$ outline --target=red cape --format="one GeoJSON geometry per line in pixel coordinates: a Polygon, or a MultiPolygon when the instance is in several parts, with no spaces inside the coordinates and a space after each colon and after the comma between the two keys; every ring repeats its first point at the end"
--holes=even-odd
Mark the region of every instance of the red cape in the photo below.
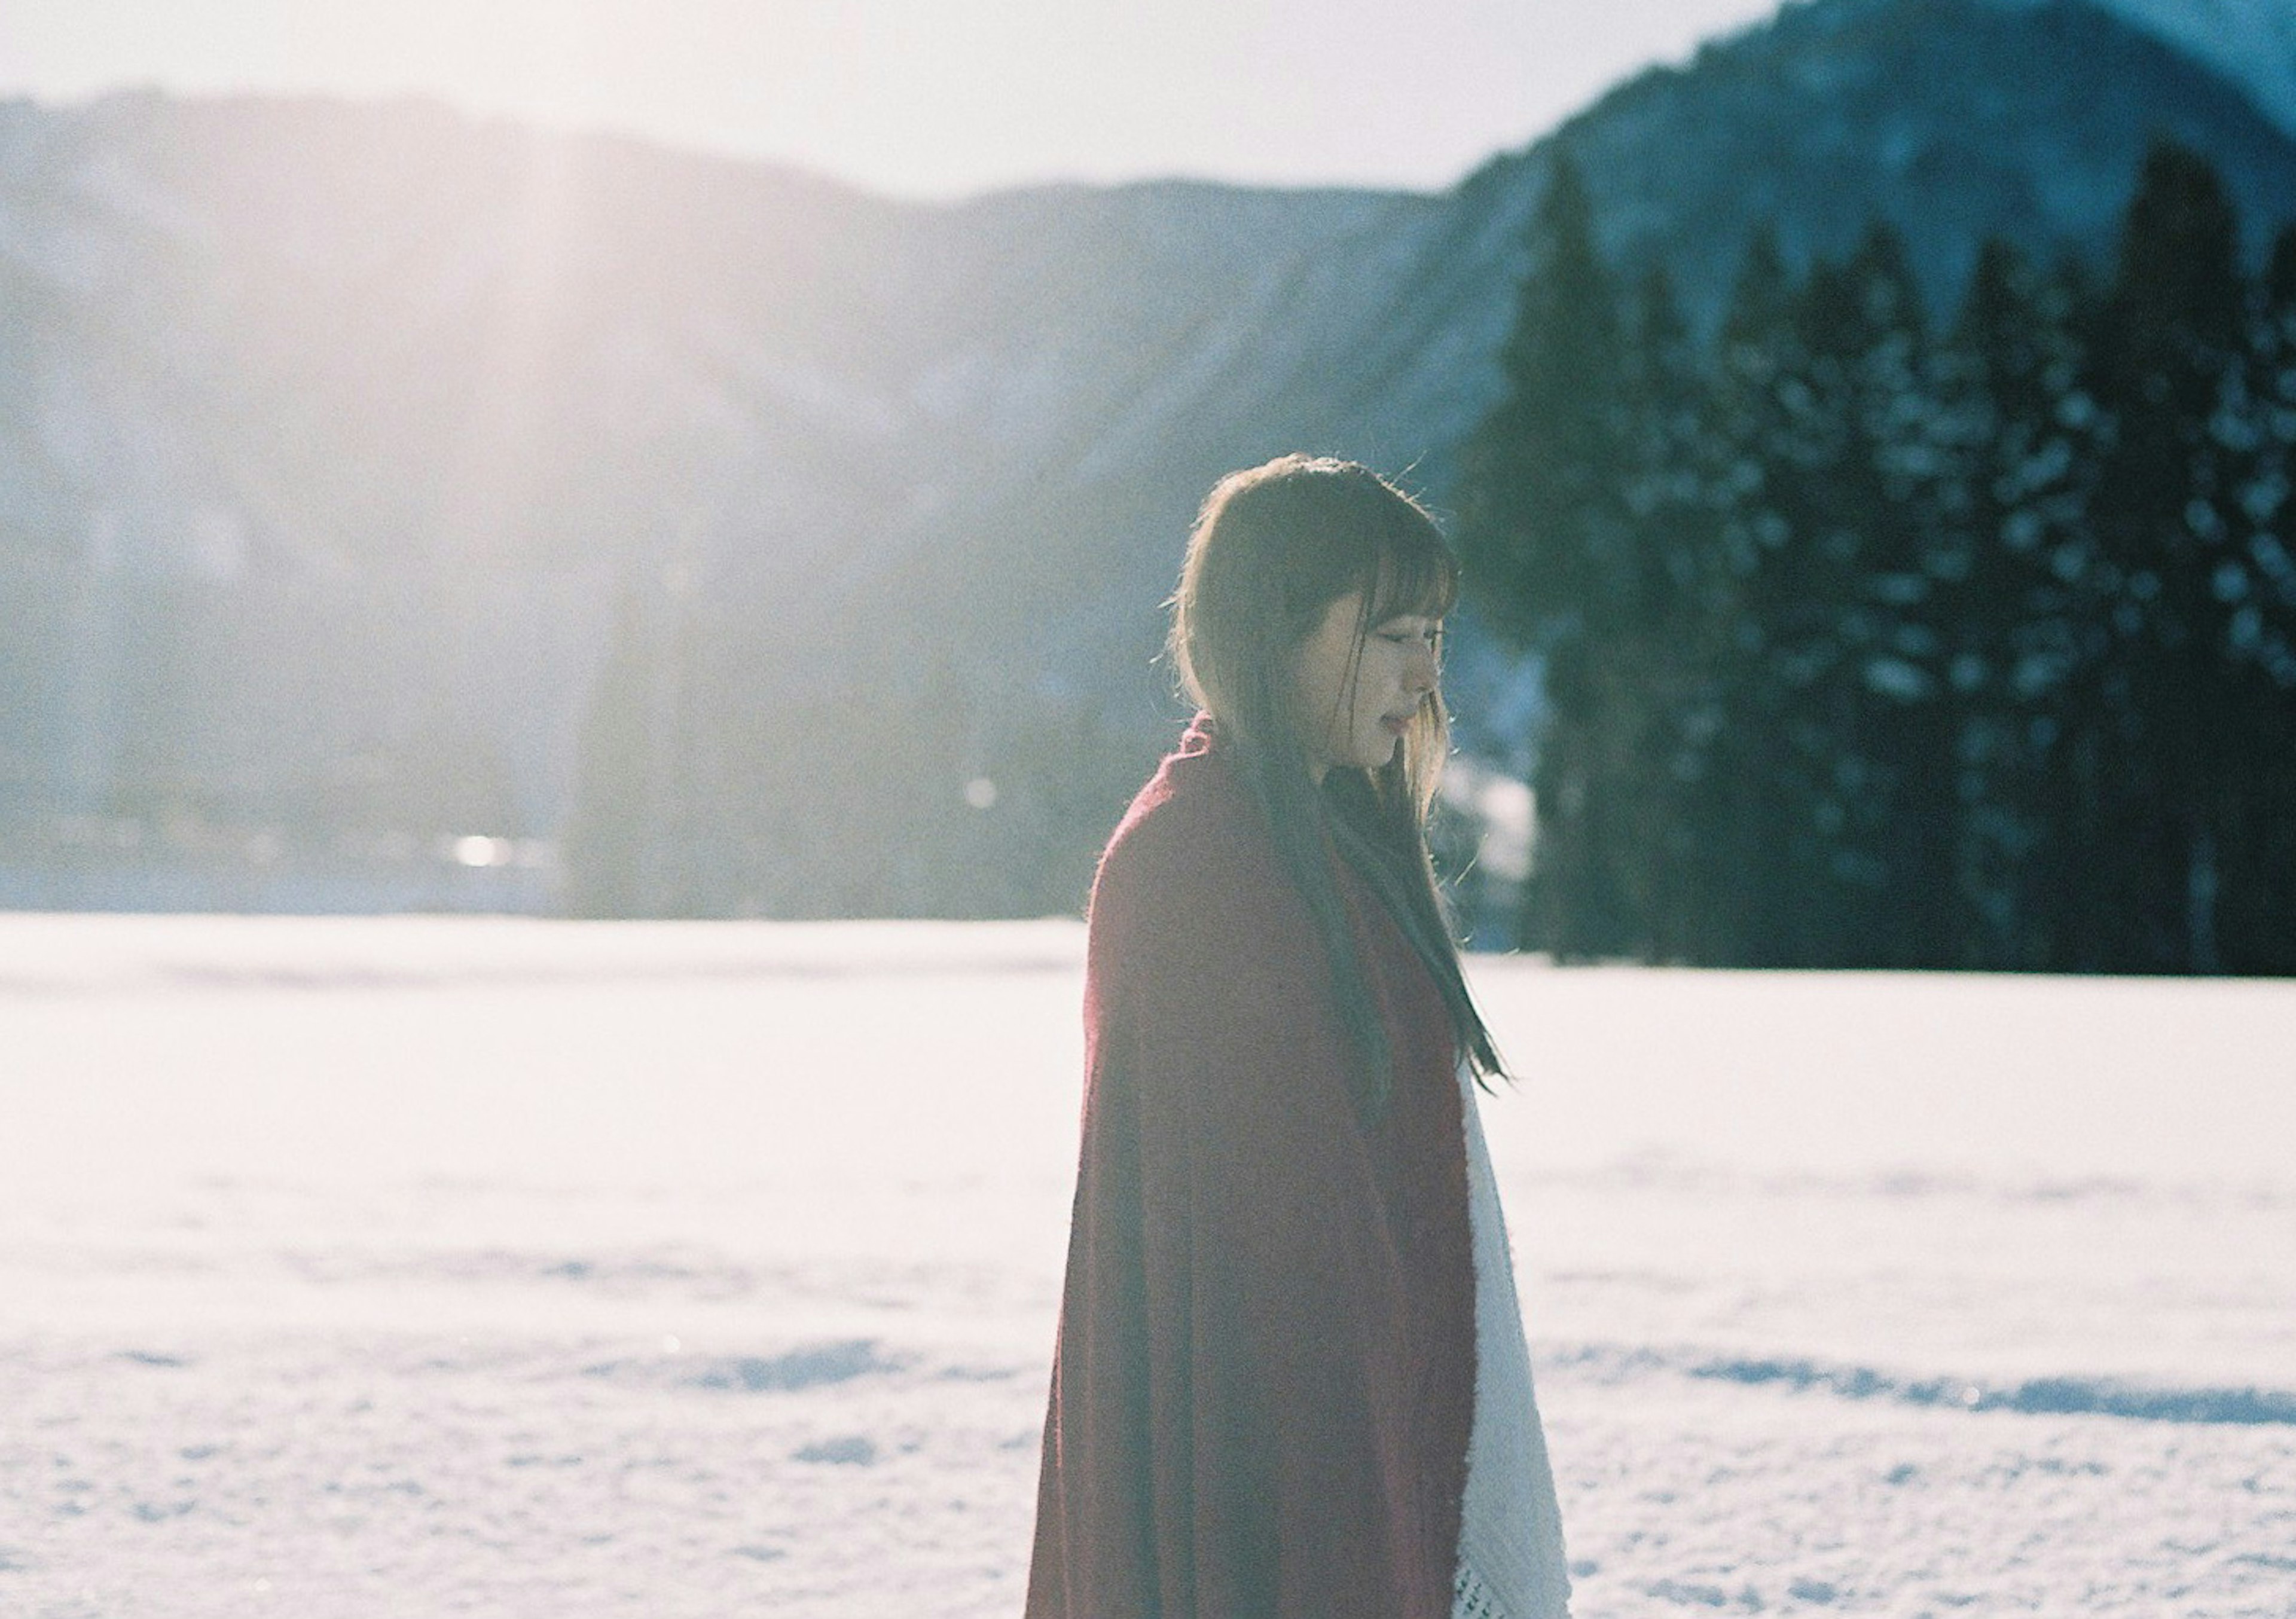
{"type": "Polygon", "coordinates": [[[1136,799],[1103,855],[1092,898],[1086,996],[1086,1068],[1080,1166],[1042,1462],[1028,1619],[1449,1619],[1472,1409],[1475,1349],[1473,1264],[1452,1026],[1435,985],[1369,889],[1340,872],[1396,1054],[1394,1106],[1376,1124],[1359,1123],[1346,1081],[1349,1059],[1321,946],[1245,785],[1201,721],[1136,799]]]}

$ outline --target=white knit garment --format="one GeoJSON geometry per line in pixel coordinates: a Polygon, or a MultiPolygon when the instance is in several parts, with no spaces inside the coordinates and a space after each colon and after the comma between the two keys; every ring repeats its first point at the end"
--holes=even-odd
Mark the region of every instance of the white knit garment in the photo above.
{"type": "Polygon", "coordinates": [[[1476,1285],[1477,1373],[1453,1619],[1567,1619],[1570,1589],[1557,1499],[1533,1389],[1530,1366],[1501,1204],[1480,1119],[1479,1092],[1465,1065],[1460,1067],[1476,1285]]]}

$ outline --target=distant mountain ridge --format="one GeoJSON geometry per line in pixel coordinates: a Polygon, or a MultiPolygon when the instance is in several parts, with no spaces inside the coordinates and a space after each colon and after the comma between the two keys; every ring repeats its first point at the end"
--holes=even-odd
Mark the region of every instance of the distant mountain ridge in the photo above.
{"type": "MultiPolygon", "coordinates": [[[[2228,80],[2243,87],[2259,108],[2284,130],[2296,135],[2296,9],[2283,0],[2096,0],[2120,16],[2215,70],[2228,80]]],[[[2029,4],[2046,4],[2048,0],[2025,0],[2029,4]]]]}
{"type": "MultiPolygon", "coordinates": [[[[2160,133],[2206,153],[2224,174],[2259,248],[2270,225],[2296,210],[2296,174],[2288,162],[2292,134],[2267,114],[2257,84],[2165,41],[2157,27],[2131,27],[2122,4],[2087,0],[1813,0],[1788,7],[1769,23],[1707,45],[1685,69],[1652,70],[1614,90],[1528,152],[1496,163],[1537,165],[1554,143],[1570,144],[1595,191],[1606,246],[1624,262],[1667,262],[1695,305],[1710,309],[1734,274],[1748,221],[1772,220],[1790,260],[1845,253],[1874,217],[1901,229],[1936,302],[1957,298],[1982,236],[2000,235],[2038,257],[2095,256],[2108,244],[2143,145],[2160,133]]],[[[2296,95],[2296,65],[2284,74],[2255,74],[2296,95]]]]}
{"type": "MultiPolygon", "coordinates": [[[[1170,712],[1147,665],[1187,517],[1218,472],[1295,446],[1365,457],[1443,498],[1456,447],[1492,400],[1529,218],[1557,149],[1569,148],[1595,192],[1603,245],[1624,266],[1668,264],[1694,311],[1712,312],[1757,222],[1773,223],[1791,259],[1845,250],[1873,216],[1893,221],[1941,307],[1988,231],[2042,254],[2103,252],[2146,139],[2165,131],[2210,156],[2257,229],[2296,210],[2296,147],[2259,52],[2236,81],[2213,55],[2167,43],[2179,12],[2136,0],[1815,0],[1618,88],[1529,150],[1495,159],[1447,193],[1264,191],[1201,183],[1032,188],[951,205],[898,204],[809,176],[601,137],[551,138],[424,106],[118,97],[72,109],[0,105],[0,825],[283,822],[324,843],[410,830],[551,837],[565,829],[603,681],[639,637],[681,762],[677,814],[724,801],[808,829],[708,879],[725,907],[787,912],[1063,909],[1170,712]],[[990,814],[963,796],[980,780],[1001,784],[990,814]],[[871,846],[915,852],[873,869],[871,846]]],[[[2269,40],[2274,13],[2216,4],[2269,40]]]]}

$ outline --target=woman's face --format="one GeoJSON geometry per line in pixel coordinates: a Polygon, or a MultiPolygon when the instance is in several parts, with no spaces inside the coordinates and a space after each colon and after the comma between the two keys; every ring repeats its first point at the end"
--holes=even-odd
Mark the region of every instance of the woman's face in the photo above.
{"type": "Polygon", "coordinates": [[[1372,623],[1357,640],[1364,598],[1356,591],[1334,601],[1299,652],[1295,677],[1300,729],[1318,782],[1331,766],[1378,769],[1390,763],[1411,719],[1438,688],[1439,619],[1409,613],[1372,623]]]}

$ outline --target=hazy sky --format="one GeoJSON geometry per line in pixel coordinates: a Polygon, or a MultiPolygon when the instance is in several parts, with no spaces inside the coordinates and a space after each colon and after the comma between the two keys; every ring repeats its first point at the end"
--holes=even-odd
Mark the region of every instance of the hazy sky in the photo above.
{"type": "Polygon", "coordinates": [[[1770,0],[1430,0],[1414,6],[1348,0],[5,0],[0,6],[0,94],[70,100],[122,85],[155,84],[177,91],[324,90],[362,98],[411,93],[549,122],[621,127],[667,141],[786,160],[901,193],[945,194],[1051,177],[1111,178],[1182,173],[1258,182],[1447,184],[1493,151],[1522,143],[1641,64],[1685,57],[1701,38],[1767,14],[1770,0]]]}

